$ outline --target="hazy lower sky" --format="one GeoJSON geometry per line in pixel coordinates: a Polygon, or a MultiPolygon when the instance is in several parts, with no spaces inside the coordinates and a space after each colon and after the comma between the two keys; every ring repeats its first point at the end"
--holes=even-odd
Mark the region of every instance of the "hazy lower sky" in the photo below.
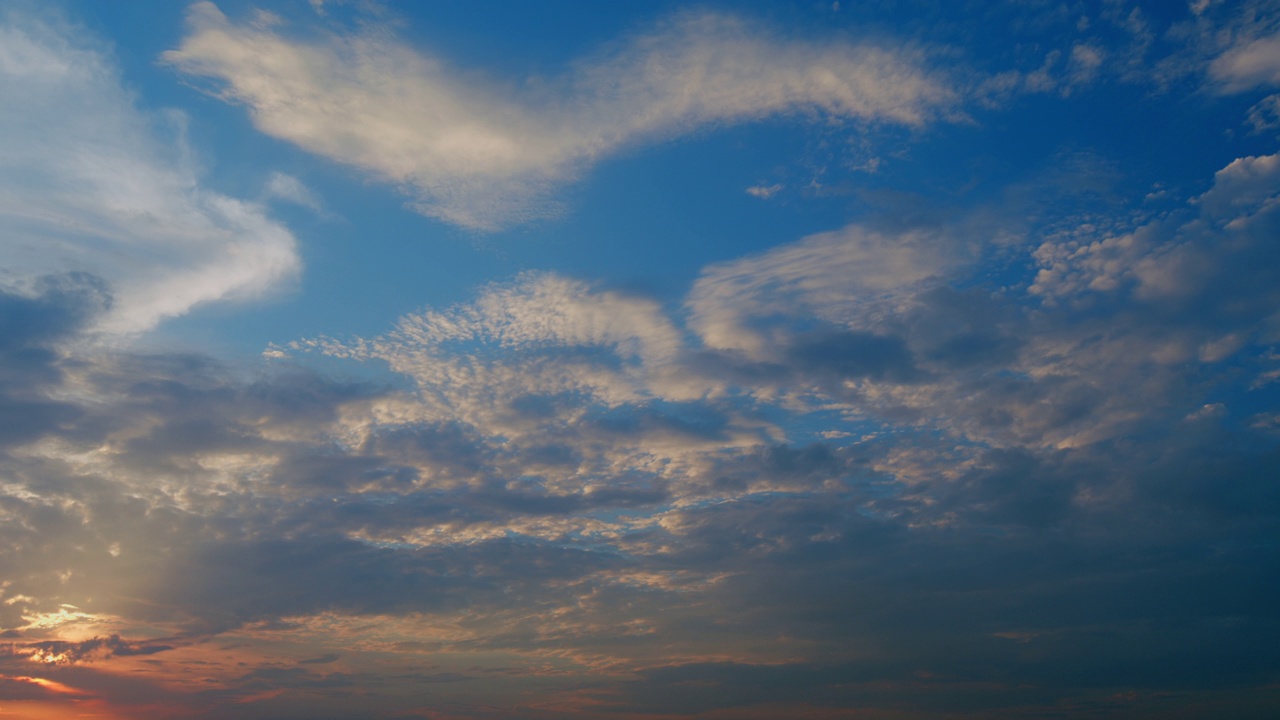
{"type": "Polygon", "coordinates": [[[1260,0],[702,2],[0,1],[0,716],[17,719],[811,720],[845,718],[1272,718],[1280,716],[1280,2],[1260,0]]]}

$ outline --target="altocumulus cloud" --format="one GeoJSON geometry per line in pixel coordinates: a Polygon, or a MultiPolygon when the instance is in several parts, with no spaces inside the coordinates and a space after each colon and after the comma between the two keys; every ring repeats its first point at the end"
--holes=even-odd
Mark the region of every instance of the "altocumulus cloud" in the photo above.
{"type": "Polygon", "coordinates": [[[891,232],[854,226],[706,270],[689,295],[690,323],[702,332],[684,334],[649,301],[553,276],[529,276],[486,290],[474,303],[405,318],[395,332],[372,340],[298,342],[292,348],[384,361],[413,379],[417,389],[358,432],[358,445],[412,460],[420,482],[447,488],[476,515],[364,535],[381,546],[445,548],[465,538],[489,544],[512,533],[593,553],[614,548],[566,584],[581,593],[571,609],[509,620],[523,626],[475,642],[573,645],[579,662],[647,668],[622,697],[603,689],[591,702],[657,711],[809,701],[837,705],[876,695],[889,680],[904,692],[948,698],[915,703],[920,713],[948,707],[970,682],[1006,682],[1009,703],[1091,703],[1079,688],[1137,687],[1140,708],[1159,709],[1161,687],[1177,686],[1210,702],[1225,702],[1243,676],[1262,678],[1278,658],[1249,633],[1274,627],[1275,584],[1255,584],[1252,568],[1274,565],[1274,549],[1225,550],[1237,533],[1257,539],[1275,529],[1275,447],[1248,413],[1201,411],[1229,376],[1239,392],[1274,396],[1272,359],[1256,351],[1274,344],[1275,270],[1268,243],[1275,186],[1264,157],[1230,163],[1187,211],[1109,233],[1088,224],[1023,245],[1029,282],[999,291],[964,289],[973,257],[996,249],[948,227],[891,232]],[[807,417],[874,433],[838,445],[795,434],[807,417]],[[1096,263],[1092,254],[1119,245],[1133,257],[1125,263],[1096,263]],[[1100,270],[1131,267],[1133,275],[1097,282],[1100,270]],[[1209,372],[1238,355],[1238,373],[1209,372]],[[699,654],[709,645],[720,649],[716,664],[699,654]],[[1176,642],[1156,627],[1178,627],[1176,642]],[[856,648],[878,648],[863,661],[856,648]]]}
{"type": "MultiPolygon", "coordinates": [[[[1109,283],[1052,281],[1096,267],[1088,252],[1057,253],[1057,244],[1108,247],[1090,231],[1023,244],[1029,283],[1002,291],[964,289],[976,248],[943,260],[917,249],[965,233],[949,226],[901,231],[902,253],[886,256],[900,279],[860,302],[879,279],[846,288],[822,278],[891,243],[894,230],[852,227],[708,269],[690,290],[688,323],[732,316],[731,334],[690,332],[652,300],[553,275],[529,275],[485,289],[473,302],[405,317],[395,331],[373,339],[301,341],[286,349],[385,360],[413,382],[409,389],[339,381],[290,367],[249,379],[205,357],[111,353],[89,361],[60,350],[105,310],[103,285],[86,276],[52,277],[2,302],[10,353],[26,359],[25,381],[3,385],[5,405],[44,403],[48,420],[34,427],[4,426],[4,543],[4,596],[0,614],[9,635],[0,670],[14,684],[38,662],[41,678],[138,714],[167,697],[216,718],[233,704],[253,717],[336,717],[413,708],[397,688],[431,686],[434,707],[464,707],[475,717],[506,717],[507,709],[480,710],[499,691],[543,707],[529,716],[625,712],[686,713],[733,707],[750,718],[804,705],[817,717],[857,705],[926,716],[967,703],[982,717],[1054,704],[1070,712],[1161,712],[1171,687],[1210,706],[1237,710],[1267,699],[1277,588],[1257,572],[1276,563],[1275,443],[1227,404],[1215,413],[1196,413],[1222,382],[1202,372],[1234,355],[1199,351],[1229,333],[1266,346],[1273,301],[1242,307],[1236,288],[1265,285],[1275,265],[1249,260],[1266,237],[1275,180],[1253,160],[1230,164],[1184,216],[1131,230],[1148,238],[1131,267],[1194,249],[1210,269],[1179,291],[1205,316],[1168,316],[1136,277],[1109,283]],[[1066,308],[1082,301],[1120,330],[1107,336],[1066,308]],[[807,422],[869,433],[834,443],[802,430],[807,422]],[[522,695],[519,678],[535,678],[552,694],[522,695]],[[768,345],[723,341],[768,331],[768,345]],[[1000,687],[999,707],[973,690],[1000,687]]],[[[1230,381],[1271,394],[1264,356],[1230,381]]]]}

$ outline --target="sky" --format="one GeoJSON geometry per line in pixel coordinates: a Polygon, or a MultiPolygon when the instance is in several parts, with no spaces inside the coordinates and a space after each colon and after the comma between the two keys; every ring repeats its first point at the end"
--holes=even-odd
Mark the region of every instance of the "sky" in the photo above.
{"type": "Polygon", "coordinates": [[[0,0],[0,717],[41,719],[820,720],[839,718],[1276,718],[1280,711],[1280,1],[1119,0],[539,3],[497,2],[0,0]]]}

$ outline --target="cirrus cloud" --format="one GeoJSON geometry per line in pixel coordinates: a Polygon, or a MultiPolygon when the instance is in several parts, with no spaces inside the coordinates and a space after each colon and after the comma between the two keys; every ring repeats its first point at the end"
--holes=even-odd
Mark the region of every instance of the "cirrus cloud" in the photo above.
{"type": "Polygon", "coordinates": [[[9,10],[0,19],[0,114],[0,247],[4,247],[8,285],[51,272],[88,271],[109,282],[113,301],[110,311],[97,319],[96,330],[113,334],[138,333],[203,303],[257,297],[273,292],[296,276],[300,266],[294,235],[257,205],[204,187],[181,139],[186,118],[178,113],[149,113],[141,110],[121,79],[108,50],[85,33],[57,19],[9,10]]]}

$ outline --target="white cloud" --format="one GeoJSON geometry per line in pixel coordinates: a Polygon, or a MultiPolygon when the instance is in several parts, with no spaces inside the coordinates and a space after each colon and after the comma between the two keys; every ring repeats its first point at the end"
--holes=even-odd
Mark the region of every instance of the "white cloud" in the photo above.
{"type": "MultiPolygon", "coordinates": [[[[676,362],[682,349],[682,336],[655,301],[594,288],[585,283],[550,274],[525,274],[512,283],[490,286],[473,302],[440,311],[429,310],[402,318],[393,332],[370,341],[342,344],[318,343],[327,351],[359,358],[381,358],[398,370],[450,397],[443,412],[452,414],[472,405],[471,397],[486,396],[475,411],[489,413],[494,396],[516,397],[530,393],[574,392],[610,406],[651,397],[653,383],[665,368],[676,362]],[[608,361],[592,357],[556,356],[558,350],[602,350],[608,361]],[[502,358],[509,355],[520,362],[513,364],[502,358]]],[[[502,421],[491,417],[479,424],[491,428],[502,421]]],[[[308,347],[294,343],[294,350],[308,347]]]]}
{"type": "Polygon", "coordinates": [[[1229,49],[1212,62],[1209,69],[1210,76],[1219,83],[1221,91],[1227,93],[1237,93],[1261,86],[1272,86],[1280,84],[1280,35],[1272,35],[1250,40],[1229,49]]]}
{"type": "MultiPolygon", "coordinates": [[[[626,295],[555,275],[527,274],[510,283],[488,287],[475,301],[439,311],[428,311],[403,317],[393,332],[372,339],[341,342],[326,339],[290,343],[290,351],[314,350],[358,360],[382,360],[414,382],[415,396],[383,407],[372,417],[354,417],[346,432],[350,446],[357,447],[395,427],[437,423],[462,426],[472,441],[492,450],[499,478],[547,472],[547,483],[559,492],[579,492],[606,477],[659,476],[683,484],[725,449],[752,447],[775,437],[774,426],[750,415],[704,402],[717,384],[688,367],[684,336],[658,303],[646,298],[626,295]]],[[[448,479],[437,469],[438,482],[460,482],[460,478],[448,479]]]]}
{"type": "Polygon", "coordinates": [[[307,208],[319,213],[323,212],[322,204],[314,192],[297,178],[287,174],[275,172],[269,178],[265,188],[265,194],[269,197],[287,201],[307,208]]]}
{"type": "Polygon", "coordinates": [[[864,315],[866,308],[879,303],[893,304],[919,283],[941,275],[961,264],[965,251],[962,245],[931,231],[915,230],[889,236],[854,224],[839,231],[817,234],[758,255],[706,267],[687,298],[691,326],[709,348],[743,350],[751,357],[762,358],[779,345],[759,323],[777,315],[787,318],[778,331],[785,332],[798,318],[817,317],[843,326],[864,315]]]}
{"type": "Polygon", "coordinates": [[[816,110],[838,118],[919,126],[957,103],[957,93],[923,67],[920,53],[829,41],[795,41],[775,37],[768,30],[728,16],[685,14],[620,44],[613,51],[576,63],[564,77],[509,86],[460,73],[376,30],[308,42],[286,38],[267,24],[234,25],[212,3],[200,2],[190,8],[190,35],[164,59],[186,73],[222,81],[221,97],[247,105],[259,130],[403,187],[419,211],[464,227],[490,229],[556,213],[551,191],[579,176],[593,162],[625,145],[664,138],[717,122],[742,122],[780,113],[816,110]]]}
{"type": "Polygon", "coordinates": [[[1089,292],[1107,293],[1131,289],[1139,300],[1181,299],[1203,291],[1206,285],[1225,273],[1253,277],[1264,268],[1254,267],[1265,249],[1270,229],[1265,220],[1274,214],[1280,197],[1280,155],[1238,158],[1216,173],[1213,188],[1191,201],[1200,208],[1199,217],[1188,220],[1154,221],[1128,231],[1102,236],[1095,228],[1084,226],[1071,236],[1050,238],[1033,253],[1041,267],[1029,291],[1052,302],[1061,299],[1077,299],[1089,292]]]}
{"type": "Polygon", "coordinates": [[[1242,212],[1249,214],[1273,206],[1280,193],[1280,155],[1240,157],[1216,173],[1213,187],[1197,199],[1206,215],[1217,220],[1238,221],[1242,212]]]}
{"type": "MultiPolygon", "coordinates": [[[[415,382],[417,395],[380,411],[380,424],[459,423],[503,453],[555,448],[566,464],[553,472],[558,489],[577,492],[602,475],[641,467],[666,479],[673,495],[693,497],[708,491],[703,481],[720,452],[782,438],[782,428],[812,423],[813,434],[831,439],[861,436],[869,426],[889,432],[940,431],[965,448],[1082,448],[1124,435],[1155,417],[1182,418],[1196,409],[1196,368],[1243,356],[1278,302],[1269,249],[1280,177],[1274,157],[1238,159],[1217,173],[1213,187],[1184,210],[1130,226],[1122,221],[1083,223],[1043,241],[1027,259],[1042,265],[1032,285],[972,286],[983,253],[1008,255],[1020,246],[991,239],[990,224],[966,224],[885,231],[857,224],[703,269],[677,317],[654,300],[617,293],[554,275],[526,275],[507,285],[491,286],[472,303],[405,317],[394,332],[367,341],[298,343],[292,349],[314,348],[350,358],[383,360],[415,382]],[[786,417],[782,427],[761,417],[786,417]]],[[[379,432],[363,420],[351,428],[353,448],[379,432]]]]}
{"type": "Polygon", "coordinates": [[[663,315],[657,303],[647,299],[596,290],[584,283],[553,275],[527,274],[511,285],[492,286],[473,304],[444,313],[428,312],[406,318],[398,325],[397,336],[427,347],[451,341],[468,341],[482,338],[504,347],[517,348],[566,345],[607,347],[625,358],[637,358],[653,365],[669,361],[678,350],[680,338],[673,325],[663,315]]]}
{"type": "Polygon", "coordinates": [[[161,125],[137,108],[105,49],[83,34],[53,22],[8,13],[0,29],[0,161],[0,240],[11,281],[46,272],[81,270],[99,275],[111,284],[115,303],[98,328],[109,333],[131,333],[148,329],[164,318],[180,315],[199,303],[262,295],[298,272],[294,236],[255,205],[203,189],[180,141],[161,141],[162,134],[182,136],[184,117],[172,112],[161,125]]]}
{"type": "Polygon", "coordinates": [[[774,184],[769,186],[765,186],[761,185],[748,187],[745,192],[754,197],[768,200],[783,189],[782,184],[774,184]]]}
{"type": "Polygon", "coordinates": [[[1068,64],[1068,73],[1070,85],[1083,85],[1089,83],[1095,78],[1104,59],[1104,53],[1099,47],[1083,44],[1078,44],[1072,48],[1068,64]]]}

